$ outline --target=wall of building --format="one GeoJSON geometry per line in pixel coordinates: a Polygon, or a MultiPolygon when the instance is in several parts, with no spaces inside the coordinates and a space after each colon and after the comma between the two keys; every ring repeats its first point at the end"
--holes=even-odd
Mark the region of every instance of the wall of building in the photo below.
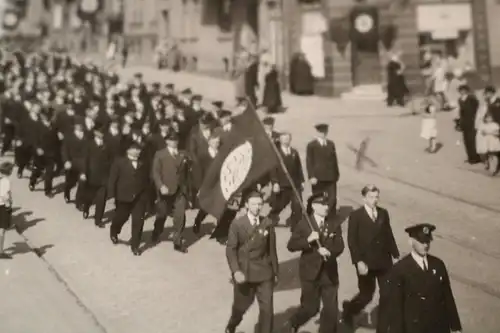
{"type": "Polygon", "coordinates": [[[492,71],[493,81],[496,85],[500,85],[500,41],[499,37],[500,27],[500,2],[496,0],[486,0],[487,8],[487,17],[489,36],[490,58],[492,67],[492,71]]]}

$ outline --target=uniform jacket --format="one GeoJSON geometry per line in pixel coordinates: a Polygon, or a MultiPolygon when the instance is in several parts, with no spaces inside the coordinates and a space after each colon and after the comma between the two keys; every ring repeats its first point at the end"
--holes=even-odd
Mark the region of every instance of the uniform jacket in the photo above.
{"type": "Polygon", "coordinates": [[[201,152],[208,150],[208,141],[204,136],[199,126],[197,124],[190,133],[187,149],[192,159],[196,162],[201,152]]]}
{"type": "Polygon", "coordinates": [[[327,144],[324,148],[317,140],[313,140],[307,145],[306,154],[306,161],[308,176],[310,178],[315,178],[319,181],[330,181],[337,182],[340,176],[335,145],[332,140],[327,140],[327,144]]]}
{"type": "Polygon", "coordinates": [[[333,219],[326,219],[322,227],[319,227],[314,217],[311,215],[312,228],[304,217],[293,230],[292,234],[287,246],[290,252],[302,251],[299,264],[299,272],[301,280],[312,281],[316,279],[324,269],[333,283],[338,284],[338,273],[337,258],[343,251],[345,246],[343,240],[341,226],[333,219]],[[310,244],[307,240],[312,231],[316,231],[320,236],[319,240],[322,246],[330,251],[331,255],[325,262],[317,251],[318,247],[316,244],[310,244]]]}
{"type": "Polygon", "coordinates": [[[348,244],[353,265],[362,260],[370,269],[389,269],[392,265],[392,257],[396,258],[399,257],[399,252],[395,241],[390,223],[390,219],[387,210],[377,207],[377,220],[375,223],[368,214],[364,205],[350,214],[348,224],[348,244]]]}
{"type": "Polygon", "coordinates": [[[210,166],[215,158],[211,156],[207,148],[205,151],[200,151],[199,154],[198,159],[193,168],[194,185],[198,190],[201,186],[204,178],[210,166]]]}
{"type": "Polygon", "coordinates": [[[110,197],[114,197],[118,202],[133,202],[138,196],[143,194],[149,187],[149,169],[140,159],[138,162],[137,168],[134,168],[132,162],[126,157],[120,157],[115,160],[111,168],[108,185],[108,192],[110,197]]]}
{"type": "Polygon", "coordinates": [[[427,256],[428,270],[424,271],[410,255],[408,255],[395,264],[388,276],[388,282],[385,292],[381,295],[379,319],[377,332],[382,333],[448,333],[452,331],[462,331],[461,323],[451,288],[448,274],[444,263],[439,258],[429,255],[427,256]]]}
{"type": "Polygon", "coordinates": [[[33,119],[27,112],[22,118],[19,128],[19,137],[22,142],[24,146],[35,147],[37,142],[37,132],[39,128],[39,119],[33,119]]]}
{"type": "Polygon", "coordinates": [[[459,105],[460,125],[462,130],[475,130],[476,117],[479,106],[479,102],[477,98],[473,95],[468,95],[464,100],[460,99],[458,101],[459,105]]]}
{"type": "Polygon", "coordinates": [[[245,276],[247,282],[261,282],[271,279],[279,274],[278,262],[276,246],[276,237],[274,228],[269,219],[262,219],[258,226],[252,226],[248,216],[244,215],[232,222],[229,231],[226,249],[226,255],[230,270],[233,274],[240,270],[245,276]]]}
{"type": "Polygon", "coordinates": [[[179,151],[176,157],[172,156],[168,149],[164,148],[156,153],[153,159],[153,163],[151,175],[156,187],[158,190],[164,185],[168,188],[170,196],[171,195],[175,194],[181,185],[184,177],[183,172],[187,162],[187,156],[183,151],[179,151]]]}
{"type": "Polygon", "coordinates": [[[121,134],[113,135],[109,134],[111,133],[107,133],[104,138],[104,141],[106,146],[109,150],[110,153],[113,157],[113,159],[119,156],[123,155],[125,146],[124,148],[123,136],[121,134]]]}
{"type": "MultiPolygon", "coordinates": [[[[300,156],[297,150],[293,148],[290,148],[290,153],[287,157],[281,148],[277,148],[283,160],[287,170],[291,177],[294,182],[295,187],[299,187],[304,181],[304,176],[300,156]]],[[[286,175],[281,166],[277,166],[271,173],[271,181],[280,185],[281,188],[286,187],[291,187],[290,183],[286,175]]]]}
{"type": "Polygon", "coordinates": [[[86,176],[86,180],[89,185],[94,186],[103,186],[107,185],[107,181],[109,176],[113,156],[108,147],[104,143],[101,147],[97,145],[94,140],[89,140],[86,151],[84,170],[83,172],[86,176]]]}

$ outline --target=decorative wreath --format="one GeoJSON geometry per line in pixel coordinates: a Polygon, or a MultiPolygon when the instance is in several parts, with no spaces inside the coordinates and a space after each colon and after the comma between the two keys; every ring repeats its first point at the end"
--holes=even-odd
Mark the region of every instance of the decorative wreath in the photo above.
{"type": "Polygon", "coordinates": [[[15,30],[18,26],[21,20],[20,13],[16,9],[10,8],[6,8],[2,14],[2,25],[5,30],[9,30],[10,31],[15,30]]]}
{"type": "Polygon", "coordinates": [[[78,9],[77,14],[81,20],[86,21],[92,21],[94,20],[96,15],[103,7],[103,0],[79,0],[78,9]]]}

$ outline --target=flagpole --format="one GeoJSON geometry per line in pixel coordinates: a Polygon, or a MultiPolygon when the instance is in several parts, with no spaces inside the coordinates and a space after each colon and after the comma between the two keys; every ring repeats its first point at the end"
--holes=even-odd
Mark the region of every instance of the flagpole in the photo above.
{"type": "MultiPolygon", "coordinates": [[[[272,147],[274,152],[278,159],[281,168],[290,184],[295,197],[300,205],[302,214],[312,231],[314,231],[314,227],[309,215],[308,216],[306,208],[304,205],[300,193],[295,185],[293,180],[279,151],[275,144],[272,140],[272,138],[267,135],[266,136],[269,142],[272,147]]],[[[246,101],[253,110],[257,119],[261,127],[264,129],[264,125],[262,121],[257,114],[257,110],[255,106],[248,96],[245,96],[246,101]]],[[[319,246],[317,247],[322,247],[321,243],[320,243],[319,239],[314,242],[319,246]]],[[[322,259],[326,260],[326,256],[322,259]]]]}

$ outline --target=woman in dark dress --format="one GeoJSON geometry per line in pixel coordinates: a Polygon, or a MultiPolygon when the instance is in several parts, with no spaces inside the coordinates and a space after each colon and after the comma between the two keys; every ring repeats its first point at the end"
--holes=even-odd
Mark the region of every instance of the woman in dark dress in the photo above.
{"type": "Polygon", "coordinates": [[[404,106],[405,102],[405,98],[409,93],[403,73],[404,71],[404,64],[401,62],[399,53],[396,53],[391,56],[391,58],[387,66],[387,78],[388,82],[387,87],[387,105],[392,106],[396,102],[399,106],[404,106]]]}
{"type": "Polygon", "coordinates": [[[296,53],[293,57],[290,64],[290,79],[289,77],[290,90],[292,94],[306,96],[314,94],[314,78],[312,74],[312,70],[310,65],[303,53],[296,53]]]}
{"type": "Polygon", "coordinates": [[[281,90],[279,81],[278,72],[275,66],[271,64],[270,70],[265,77],[265,82],[263,99],[262,104],[266,109],[268,113],[272,114],[281,111],[282,105],[281,90]]]}

